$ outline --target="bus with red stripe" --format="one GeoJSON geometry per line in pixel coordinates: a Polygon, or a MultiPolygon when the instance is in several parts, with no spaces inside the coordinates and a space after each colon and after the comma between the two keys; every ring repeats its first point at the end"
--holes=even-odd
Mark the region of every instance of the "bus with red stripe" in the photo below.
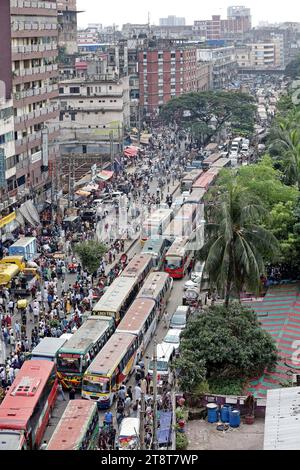
{"type": "Polygon", "coordinates": [[[26,450],[37,449],[40,445],[44,434],[57,397],[58,381],[56,374],[56,368],[54,363],[50,361],[40,360],[31,360],[24,363],[2,402],[0,406],[0,450],[26,450]]]}
{"type": "Polygon", "coordinates": [[[173,279],[182,279],[185,275],[188,267],[192,261],[193,252],[189,249],[190,241],[188,237],[181,238],[177,238],[172,245],[168,251],[165,258],[165,272],[169,274],[173,279]]]}
{"type": "Polygon", "coordinates": [[[137,352],[139,345],[139,337],[128,333],[114,333],[112,336],[87,369],[83,377],[82,392],[82,398],[96,401],[99,409],[108,409],[112,405],[115,395],[119,389],[123,382],[127,380],[132,372],[137,360],[137,352]]]}

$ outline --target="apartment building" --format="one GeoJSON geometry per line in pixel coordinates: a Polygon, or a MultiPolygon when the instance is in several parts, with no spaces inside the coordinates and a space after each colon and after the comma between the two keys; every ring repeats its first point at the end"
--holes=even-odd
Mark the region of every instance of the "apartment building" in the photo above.
{"type": "Polygon", "coordinates": [[[58,134],[58,128],[50,123],[58,116],[58,107],[52,104],[51,100],[58,95],[57,37],[58,32],[57,19],[57,5],[56,0],[41,1],[31,0],[1,0],[0,29],[0,80],[4,82],[6,89],[6,99],[13,98],[14,119],[15,156],[7,161],[6,170],[9,176],[8,182],[9,196],[20,199],[32,196],[37,204],[46,198],[51,186],[51,176],[56,170],[56,165],[58,154],[58,148],[54,141],[58,134]]]}
{"type": "Polygon", "coordinates": [[[222,40],[220,39],[233,40],[243,38],[246,32],[250,31],[252,26],[250,9],[240,6],[228,7],[227,19],[221,19],[221,15],[213,15],[210,20],[204,20],[194,21],[194,25],[193,30],[199,34],[199,37],[208,40],[222,40]]]}
{"type": "Polygon", "coordinates": [[[242,69],[244,68],[259,69],[270,69],[283,68],[285,63],[284,54],[284,47],[282,38],[278,38],[265,42],[261,42],[248,44],[242,47],[236,49],[236,58],[238,67],[242,69]]]}
{"type": "Polygon", "coordinates": [[[206,62],[211,64],[211,87],[216,90],[226,89],[235,79],[237,75],[237,65],[234,46],[226,46],[228,47],[210,48],[201,48],[197,50],[197,57],[198,61],[206,62]]]}
{"type": "Polygon", "coordinates": [[[138,52],[138,59],[140,95],[140,104],[146,114],[150,115],[154,115],[158,113],[160,107],[165,104],[172,98],[189,92],[198,90],[199,73],[198,68],[197,51],[195,46],[188,46],[183,43],[181,45],[176,42],[164,41],[149,41],[148,46],[138,52]]]}
{"type": "Polygon", "coordinates": [[[3,83],[0,87],[0,210],[6,209],[10,205],[16,202],[16,196],[13,196],[16,176],[15,155],[14,124],[14,112],[12,99],[7,100],[5,96],[5,89],[3,83]],[[11,197],[8,197],[10,193],[11,197]]]}

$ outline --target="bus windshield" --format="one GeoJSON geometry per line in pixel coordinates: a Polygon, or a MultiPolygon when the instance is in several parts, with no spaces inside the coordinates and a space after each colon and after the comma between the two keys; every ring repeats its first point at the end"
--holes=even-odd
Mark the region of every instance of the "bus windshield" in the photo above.
{"type": "Polygon", "coordinates": [[[167,257],[166,258],[166,267],[170,269],[173,269],[180,268],[182,264],[182,260],[181,258],[167,257]]]}
{"type": "Polygon", "coordinates": [[[57,363],[57,367],[59,372],[80,373],[81,371],[81,360],[80,356],[76,357],[65,357],[60,355],[58,358],[57,363]]]}
{"type": "MultiPolygon", "coordinates": [[[[157,371],[167,371],[168,369],[168,362],[158,360],[157,363],[157,371]]],[[[150,361],[149,369],[152,370],[153,370],[154,364],[153,360],[150,361]]]]}
{"type": "Polygon", "coordinates": [[[109,379],[107,378],[103,379],[101,379],[101,382],[93,382],[86,379],[83,380],[83,387],[84,391],[90,392],[93,393],[104,393],[109,392],[109,379]]]}

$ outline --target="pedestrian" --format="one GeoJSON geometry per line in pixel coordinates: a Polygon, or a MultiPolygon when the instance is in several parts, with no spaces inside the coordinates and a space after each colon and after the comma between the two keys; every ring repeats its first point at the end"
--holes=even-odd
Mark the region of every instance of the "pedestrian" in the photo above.
{"type": "Polygon", "coordinates": [[[143,394],[146,395],[147,391],[147,381],[145,377],[141,380],[141,389],[143,394]]]}
{"type": "Polygon", "coordinates": [[[70,391],[69,392],[69,398],[70,400],[74,400],[75,398],[76,392],[74,388],[72,387],[70,391]]]}
{"type": "Polygon", "coordinates": [[[62,399],[62,401],[66,401],[65,395],[63,389],[62,385],[60,382],[58,385],[58,392],[59,392],[62,399]]]}
{"type": "Polygon", "coordinates": [[[165,311],[163,315],[164,322],[164,326],[167,330],[168,326],[168,313],[165,309],[165,311]]]}
{"type": "Polygon", "coordinates": [[[122,400],[122,402],[124,402],[126,397],[126,390],[124,386],[122,385],[119,390],[118,393],[118,398],[122,400]]]}
{"type": "Polygon", "coordinates": [[[138,383],[135,387],[134,392],[135,390],[135,404],[134,408],[137,409],[137,407],[140,401],[142,392],[141,385],[140,387],[141,383],[139,381],[138,383]]]}
{"type": "Polygon", "coordinates": [[[130,412],[132,400],[128,394],[127,394],[125,399],[124,408],[124,416],[126,417],[130,417],[130,412]]]}
{"type": "Polygon", "coordinates": [[[111,412],[112,411],[107,411],[104,416],[104,422],[103,420],[104,425],[109,426],[107,427],[112,427],[113,423],[113,416],[111,412]]]}

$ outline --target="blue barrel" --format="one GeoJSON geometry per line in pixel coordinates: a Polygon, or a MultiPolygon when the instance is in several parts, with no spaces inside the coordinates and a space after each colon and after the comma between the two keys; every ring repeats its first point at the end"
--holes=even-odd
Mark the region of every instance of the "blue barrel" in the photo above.
{"type": "Polygon", "coordinates": [[[218,407],[216,404],[210,403],[212,404],[207,404],[208,418],[208,422],[210,423],[214,423],[218,422],[218,407]]]}
{"type": "Polygon", "coordinates": [[[222,406],[221,411],[221,421],[224,423],[229,423],[229,416],[230,412],[232,409],[231,405],[226,404],[222,406]]]}
{"type": "Polygon", "coordinates": [[[229,423],[231,427],[235,428],[240,426],[241,419],[240,418],[240,411],[238,410],[231,410],[229,413],[229,423]]]}

